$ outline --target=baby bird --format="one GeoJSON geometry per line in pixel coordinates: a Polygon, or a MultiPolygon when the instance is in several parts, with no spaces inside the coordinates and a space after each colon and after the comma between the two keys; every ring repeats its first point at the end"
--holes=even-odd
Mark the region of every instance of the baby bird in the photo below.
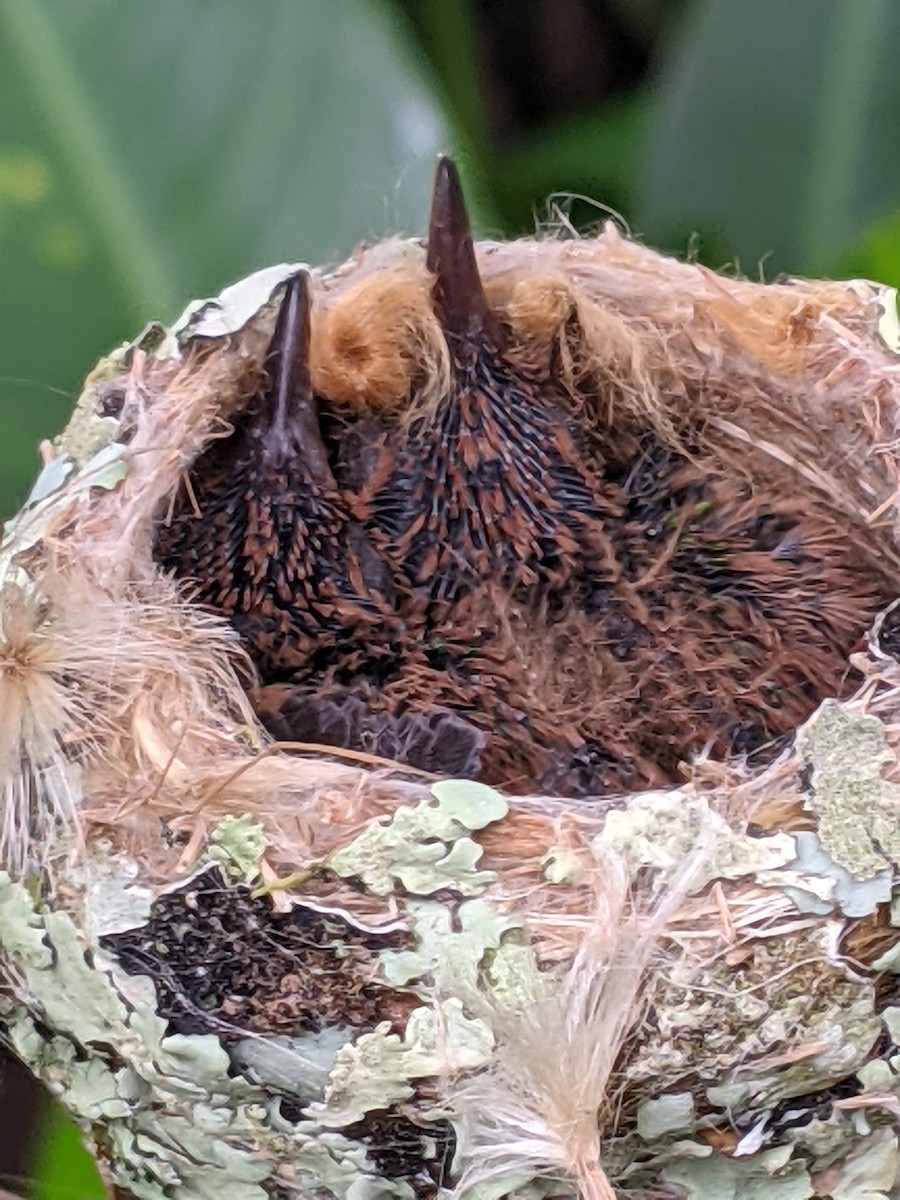
{"type": "Polygon", "coordinates": [[[233,436],[213,444],[192,468],[190,494],[178,506],[171,521],[158,529],[155,551],[160,564],[194,584],[196,598],[228,616],[258,670],[261,683],[250,695],[263,724],[285,739],[352,747],[439,773],[467,775],[475,772],[482,739],[476,730],[444,709],[418,714],[375,713],[371,701],[373,682],[390,676],[403,652],[405,630],[395,611],[391,572],[351,513],[334,480],[309,379],[309,280],[302,272],[287,282],[266,364],[269,382],[237,422],[233,436]]]}
{"type": "Polygon", "coordinates": [[[491,581],[513,592],[564,591],[571,582],[574,565],[589,558],[595,576],[611,578],[611,542],[606,528],[621,514],[605,481],[594,476],[578,454],[564,414],[563,395],[553,380],[539,375],[505,354],[506,332],[489,308],[479,275],[460,182],[454,164],[444,158],[438,167],[427,246],[427,265],[434,278],[433,307],[447,342],[451,369],[450,386],[435,412],[395,429],[387,441],[393,468],[387,478],[378,471],[377,483],[359,496],[375,541],[401,570],[414,594],[437,621],[456,600],[491,581]]]}
{"type": "Polygon", "coordinates": [[[847,653],[888,597],[843,536],[794,501],[758,493],[698,452],[689,458],[634,423],[606,429],[585,416],[603,397],[573,396],[551,372],[524,362],[510,331],[486,301],[457,170],[446,158],[438,167],[426,252],[433,308],[446,342],[451,373],[446,391],[430,409],[353,421],[313,394],[309,374],[309,286],[302,273],[287,284],[267,362],[269,384],[239,419],[232,437],[211,447],[191,468],[192,506],[184,501],[157,537],[158,561],[195,585],[199,599],[228,615],[257,665],[261,684],[250,693],[263,722],[280,739],[350,747],[439,773],[473,777],[506,789],[589,796],[675,782],[682,762],[709,746],[719,755],[769,753],[826,697],[845,687],[847,653]]]}
{"type": "Polygon", "coordinates": [[[344,644],[377,652],[389,636],[391,584],[389,575],[359,525],[352,521],[333,478],[309,382],[309,282],[304,272],[288,281],[266,363],[270,383],[237,421],[233,436],[216,442],[194,465],[190,479],[197,506],[182,503],[171,522],[158,530],[156,552],[162,564],[197,583],[198,598],[229,615],[263,677],[283,677],[318,660],[323,664],[344,644]]]}

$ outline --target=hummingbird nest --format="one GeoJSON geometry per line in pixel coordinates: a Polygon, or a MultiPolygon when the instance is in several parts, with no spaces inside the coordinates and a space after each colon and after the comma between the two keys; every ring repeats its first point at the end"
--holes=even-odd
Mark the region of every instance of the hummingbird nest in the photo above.
{"type": "Polygon", "coordinates": [[[384,241],[330,272],[288,265],[261,272],[190,308],[172,329],[155,327],[99,364],[0,548],[0,703],[2,1027],[12,1048],[74,1114],[117,1195],[141,1197],[528,1197],[892,1197],[900,1195],[900,956],[894,883],[900,858],[900,634],[897,620],[900,382],[895,294],[866,282],[753,283],[661,256],[606,227],[596,238],[473,244],[453,164],[441,162],[427,241],[384,241]]]}

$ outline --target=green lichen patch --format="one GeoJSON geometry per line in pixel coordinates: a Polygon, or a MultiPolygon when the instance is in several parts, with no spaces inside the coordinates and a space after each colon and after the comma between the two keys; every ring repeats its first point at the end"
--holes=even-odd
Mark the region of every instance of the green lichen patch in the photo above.
{"type": "Polygon", "coordinates": [[[418,1200],[430,1200],[437,1195],[444,1195],[449,1167],[453,1160],[455,1145],[454,1132],[447,1121],[412,1120],[404,1114],[403,1106],[397,1106],[382,1113],[370,1114],[362,1121],[345,1132],[362,1142],[381,1173],[395,1185],[402,1180],[411,1186],[418,1200]]]}
{"type": "Polygon", "coordinates": [[[759,872],[757,882],[782,889],[790,897],[800,912],[824,917],[838,909],[849,917],[858,918],[875,912],[878,907],[891,901],[893,872],[890,866],[865,879],[860,879],[832,859],[822,845],[818,835],[809,830],[795,833],[796,859],[788,869],[759,872]]]}
{"type": "Polygon", "coordinates": [[[229,1081],[226,1060],[210,1063],[210,1053],[225,1054],[206,1040],[167,1038],[165,1021],[142,1014],[139,1033],[133,1021],[137,1014],[121,1000],[108,973],[95,969],[71,919],[62,912],[40,913],[23,886],[4,875],[0,877],[0,943],[20,993],[28,996],[29,1012],[20,1005],[6,1023],[14,1049],[86,1127],[101,1121],[107,1138],[118,1141],[123,1153],[110,1164],[114,1181],[148,1200],[162,1200],[164,1187],[179,1186],[183,1197],[205,1198],[214,1184],[221,1189],[231,1178],[247,1187],[238,1193],[248,1200],[264,1200],[266,1192],[256,1185],[270,1174],[264,1157],[254,1154],[250,1126],[241,1116],[241,1104],[261,1097],[242,1081],[229,1081]],[[199,1164],[208,1167],[202,1185],[194,1178],[199,1164]]]}
{"type": "Polygon", "coordinates": [[[324,1130],[310,1121],[296,1126],[283,1149],[290,1165],[285,1181],[287,1194],[308,1197],[334,1196],[347,1200],[414,1200],[416,1193],[411,1184],[403,1178],[392,1177],[368,1148],[334,1130],[324,1130]]]}
{"type": "Polygon", "coordinates": [[[685,1200],[808,1200],[815,1195],[813,1183],[807,1170],[802,1164],[790,1161],[790,1147],[764,1151],[746,1159],[733,1158],[714,1152],[705,1157],[682,1161],[665,1168],[662,1178],[684,1188],[685,1200]]]}
{"type": "Polygon", "coordinates": [[[569,847],[557,846],[552,846],[542,857],[541,864],[544,875],[548,882],[555,884],[568,884],[577,885],[583,882],[587,873],[583,858],[574,850],[569,847]]]}
{"type": "Polygon", "coordinates": [[[410,901],[407,908],[416,942],[415,948],[404,950],[384,950],[380,956],[385,977],[392,985],[403,986],[426,977],[440,980],[444,986],[452,985],[452,990],[477,991],[479,973],[489,951],[497,951],[505,934],[519,925],[517,919],[500,914],[493,906],[481,899],[472,899],[461,903],[456,911],[443,903],[424,901],[410,901]]]}
{"type": "Polygon", "coordinates": [[[388,822],[374,822],[349,845],[329,857],[327,865],[341,877],[359,879],[376,895],[387,895],[398,882],[406,892],[415,895],[428,895],[446,888],[466,896],[479,895],[496,877],[494,873],[477,869],[483,850],[469,835],[506,816],[507,804],[499,793],[481,784],[464,781],[443,781],[432,786],[432,798],[424,800],[414,807],[399,807],[388,822]]]}
{"type": "Polygon", "coordinates": [[[797,735],[797,751],[810,767],[812,792],[806,806],[818,816],[818,835],[824,848],[833,861],[861,880],[870,879],[891,864],[900,864],[900,822],[896,819],[900,798],[900,787],[881,778],[882,767],[893,759],[882,724],[875,717],[855,715],[837,701],[826,701],[797,735]]]}
{"type": "Polygon", "coordinates": [[[626,808],[608,812],[602,832],[594,839],[595,848],[610,848],[623,857],[633,870],[647,866],[669,872],[697,853],[702,856],[692,890],[699,890],[713,879],[733,879],[782,866],[794,858],[794,843],[791,837],[781,834],[760,838],[752,838],[730,828],[724,818],[712,811],[704,798],[679,792],[645,793],[632,798],[626,808]]]}
{"type": "Polygon", "coordinates": [[[876,1011],[873,985],[868,981],[851,978],[833,960],[833,937],[825,924],[745,944],[749,953],[737,974],[724,958],[703,964],[688,959],[671,962],[655,979],[652,996],[656,1036],[636,1039],[628,1071],[628,1086],[640,1097],[661,1078],[675,1079],[690,1074],[698,1083],[694,1096],[703,1096],[709,1112],[721,1109],[742,1113],[748,1122],[787,1097],[814,1093],[852,1075],[868,1058],[881,1033],[882,1023],[876,1011]],[[766,1065],[769,1057],[782,1055],[787,1048],[814,1044],[824,1047],[817,1053],[777,1067],[766,1065]]]}
{"type": "Polygon", "coordinates": [[[900,313],[898,313],[898,293],[895,287],[880,287],[877,300],[881,313],[877,325],[878,333],[888,348],[896,354],[900,352],[900,313]]]}
{"type": "Polygon", "coordinates": [[[889,1006],[882,1011],[881,1016],[890,1035],[893,1045],[900,1045],[900,1007],[894,1006],[889,1006]]]}
{"type": "Polygon", "coordinates": [[[891,1060],[875,1059],[865,1064],[855,1073],[864,1092],[883,1093],[896,1090],[898,1083],[898,1078],[896,1067],[898,1056],[893,1056],[891,1060]]]}
{"type": "Polygon", "coordinates": [[[253,1079],[278,1092],[290,1094],[303,1104],[321,1100],[338,1051],[351,1040],[352,1031],[345,1027],[327,1027],[322,1030],[291,1037],[284,1036],[244,1038],[231,1048],[231,1061],[253,1079]]]}
{"type": "Polygon", "coordinates": [[[547,997],[547,978],[541,974],[533,948],[523,939],[514,934],[506,937],[496,951],[489,953],[484,969],[484,981],[489,990],[492,1004],[502,1012],[521,1012],[547,997]]]}
{"type": "MultiPolygon", "coordinates": [[[[216,1036],[170,1034],[153,1001],[135,1008],[119,997],[112,974],[96,968],[70,919],[65,914],[40,912],[25,887],[0,874],[0,949],[17,989],[29,1004],[7,1003],[3,1021],[14,1050],[96,1140],[114,1185],[142,1200],[268,1200],[279,1161],[291,1163],[290,1183],[304,1195],[414,1199],[415,1191],[404,1178],[391,1178],[360,1143],[307,1120],[296,1124],[279,1116],[279,1097],[234,1074],[230,1057],[216,1036]]],[[[430,1070],[441,1058],[441,1031],[421,1018],[418,1030],[413,1022],[407,1065],[415,1072],[417,1062],[430,1070]],[[430,1044],[432,1061],[415,1057],[417,1040],[430,1044]]],[[[320,1063],[319,1077],[334,1063],[336,1045],[322,1046],[327,1060],[320,1063]]],[[[447,1013],[451,1026],[463,1029],[467,1020],[460,1011],[447,1013]]]]}
{"type": "Polygon", "coordinates": [[[224,289],[216,297],[192,301],[171,328],[170,335],[173,341],[164,343],[156,352],[158,357],[169,357],[181,345],[196,337],[209,338],[220,338],[239,331],[269,302],[275,290],[303,268],[305,264],[278,264],[257,271],[224,289]]]}
{"type": "Polygon", "coordinates": [[[115,416],[108,413],[111,388],[126,368],[128,347],[124,345],[99,362],[87,379],[66,428],[54,441],[58,456],[56,460],[71,461],[77,469],[83,467],[119,435],[119,423],[115,416]]]}
{"type": "Polygon", "coordinates": [[[205,856],[209,861],[217,863],[230,877],[249,883],[258,876],[260,861],[268,845],[262,825],[246,814],[240,817],[225,816],[210,834],[205,856]]]}
{"type": "Polygon", "coordinates": [[[680,1092],[667,1095],[646,1101],[639,1106],[637,1114],[637,1132],[646,1142],[653,1142],[663,1137],[693,1129],[695,1121],[695,1109],[693,1096],[688,1092],[680,1092]]]}
{"type": "Polygon", "coordinates": [[[38,477],[29,499],[15,518],[6,522],[0,542],[0,581],[11,574],[11,560],[37,544],[50,524],[73,499],[95,487],[111,491],[125,478],[127,471],[125,456],[128,448],[118,441],[104,444],[79,467],[75,459],[62,457],[51,460],[38,477]]]}
{"type": "Polygon", "coordinates": [[[900,1158],[897,1134],[888,1128],[880,1128],[875,1130],[849,1153],[841,1165],[840,1178],[831,1191],[831,1200],[891,1200],[895,1193],[894,1189],[900,1175],[900,1158]]]}
{"type": "Polygon", "coordinates": [[[87,846],[78,860],[67,863],[59,872],[60,879],[73,893],[82,897],[82,906],[79,918],[91,942],[96,946],[101,936],[133,928],[144,923],[149,916],[153,892],[138,881],[139,869],[137,862],[123,853],[113,854],[111,844],[105,839],[99,838],[87,846]]]}
{"type": "Polygon", "coordinates": [[[413,1082],[418,1079],[452,1077],[459,1072],[476,1069],[488,1061],[493,1045],[492,1033],[483,1020],[466,1016],[461,1000],[450,998],[431,1007],[423,1006],[412,1011],[402,1036],[394,1033],[387,1022],[338,1051],[324,1102],[310,1106],[308,1114],[325,1127],[341,1128],[362,1120],[367,1114],[410,1099],[414,1094],[413,1082]]]}

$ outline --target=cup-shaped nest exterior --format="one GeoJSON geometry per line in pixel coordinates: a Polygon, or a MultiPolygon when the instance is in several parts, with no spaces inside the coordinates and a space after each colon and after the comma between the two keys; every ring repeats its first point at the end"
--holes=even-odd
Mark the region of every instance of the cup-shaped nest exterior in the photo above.
{"type": "Polygon", "coordinates": [[[752,283],[663,257],[606,227],[596,238],[474,243],[453,164],[440,164],[427,238],[373,245],[332,273],[288,265],[250,278],[102,363],[0,547],[0,853],[12,876],[42,876],[49,897],[0,875],[0,940],[16,994],[15,1043],[93,1131],[118,1187],[161,1177],[199,1197],[228,1153],[250,1188],[382,1188],[431,1195],[457,1142],[460,1187],[569,1177],[585,1196],[611,1196],[610,1174],[657,1185],[647,1145],[677,1159],[681,1125],[657,1131],[642,1105],[674,1089],[690,1107],[700,1158],[767,1124],[767,1138],[792,1146],[795,1108],[818,1116],[823,1096],[849,1106],[834,1122],[852,1148],[861,1064],[888,1068],[880,1015],[893,993],[865,973],[896,950],[888,905],[900,844],[896,831],[900,674],[897,627],[900,379],[885,290],[866,283],[752,283]],[[713,1092],[752,1058],[767,1087],[713,1092]],[[85,985],[87,1024],[73,1029],[69,990],[85,985]]]}

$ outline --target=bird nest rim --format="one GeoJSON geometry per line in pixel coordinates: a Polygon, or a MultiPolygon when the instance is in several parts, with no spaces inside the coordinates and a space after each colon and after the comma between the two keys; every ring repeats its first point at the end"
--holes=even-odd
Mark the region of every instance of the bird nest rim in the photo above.
{"type": "MultiPolygon", "coordinates": [[[[238,305],[233,292],[193,309],[163,337],[146,335],[107,361],[89,380],[74,418],[45,458],[62,485],[27,508],[6,532],[6,589],[25,588],[35,635],[57,634],[65,672],[83,675],[92,707],[86,731],[86,708],[60,702],[56,716],[66,739],[89,747],[67,801],[69,817],[137,848],[162,815],[187,842],[176,855],[183,870],[220,818],[252,812],[272,827],[273,861],[280,867],[304,862],[427,789],[427,782],[370,762],[370,770],[320,754],[299,758],[269,744],[245,702],[246,663],[224,624],[200,610],[152,561],[152,536],[185,471],[259,385],[264,350],[275,317],[269,296],[294,268],[278,268],[242,283],[238,305]],[[117,631],[113,649],[104,649],[104,622],[117,631]]],[[[611,224],[592,240],[531,239],[476,247],[486,292],[517,340],[536,360],[558,348],[574,311],[582,331],[580,353],[568,358],[568,371],[602,371],[620,408],[647,422],[675,445],[697,399],[732,397],[704,417],[704,430],[736,470],[773,473],[829,511],[884,572],[900,565],[893,517],[900,479],[892,454],[897,396],[897,359],[879,332],[890,297],[874,284],[801,281],[764,285],[715,275],[698,265],[679,263],[623,238],[611,224]],[[840,456],[821,450],[826,437],[845,439],[840,456]]],[[[415,370],[426,398],[441,390],[447,360],[428,302],[430,280],[421,243],[390,241],[361,252],[334,273],[313,272],[313,325],[322,348],[312,363],[313,384],[337,403],[355,404],[361,361],[380,380],[379,403],[394,405],[415,370]],[[396,352],[388,365],[367,359],[353,338],[384,308],[389,325],[377,335],[396,352]]],[[[707,795],[738,819],[761,818],[769,829],[805,822],[796,782],[804,764],[790,748],[762,770],[701,757],[686,774],[685,790],[707,795]]],[[[44,755],[67,776],[68,755],[39,745],[12,783],[5,854],[14,867],[34,859],[36,826],[31,810],[44,755]]],[[[560,818],[588,828],[603,817],[580,802],[540,796],[514,799],[520,818],[513,853],[534,853],[560,818]]],[[[864,677],[849,707],[882,716],[894,737],[894,665],[873,636],[851,663],[864,677]]],[[[172,868],[167,847],[152,872],[163,878],[172,868]]],[[[629,797],[605,797],[601,811],[629,797]]]]}

